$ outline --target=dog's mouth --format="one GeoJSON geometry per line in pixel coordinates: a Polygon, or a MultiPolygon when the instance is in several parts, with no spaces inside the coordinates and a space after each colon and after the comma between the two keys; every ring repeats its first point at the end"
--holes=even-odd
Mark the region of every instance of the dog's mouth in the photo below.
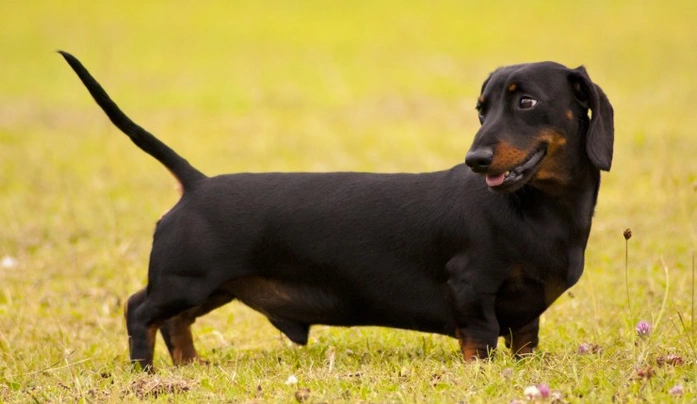
{"type": "Polygon", "coordinates": [[[528,156],[523,163],[504,172],[497,174],[487,174],[485,177],[486,183],[492,190],[504,192],[511,192],[516,190],[523,186],[533,175],[545,156],[547,150],[546,146],[541,146],[528,156]]]}

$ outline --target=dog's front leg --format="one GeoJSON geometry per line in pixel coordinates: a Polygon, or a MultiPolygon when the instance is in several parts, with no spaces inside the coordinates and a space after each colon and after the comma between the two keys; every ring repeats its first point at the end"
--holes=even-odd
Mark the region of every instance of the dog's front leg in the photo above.
{"type": "Polygon", "coordinates": [[[459,304],[454,308],[457,317],[456,324],[456,336],[459,341],[460,347],[464,360],[469,361],[488,358],[491,351],[496,348],[499,328],[494,313],[494,299],[484,299],[481,297],[477,297],[478,301],[471,301],[466,304],[459,304]]]}
{"type": "Polygon", "coordinates": [[[458,256],[449,261],[446,268],[449,274],[448,285],[451,303],[455,318],[456,332],[464,359],[468,361],[487,358],[492,350],[496,348],[499,331],[499,326],[495,312],[496,291],[498,284],[490,277],[491,273],[476,266],[465,256],[458,256]]]}
{"type": "Polygon", "coordinates": [[[539,327],[539,317],[528,324],[516,330],[512,330],[509,334],[505,335],[504,339],[507,347],[511,349],[513,354],[517,357],[521,357],[526,355],[530,355],[537,346],[539,341],[538,337],[539,327]]]}

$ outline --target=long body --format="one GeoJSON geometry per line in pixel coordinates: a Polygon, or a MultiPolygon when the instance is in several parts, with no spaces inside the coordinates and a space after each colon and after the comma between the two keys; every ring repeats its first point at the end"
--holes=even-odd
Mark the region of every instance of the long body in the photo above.
{"type": "MultiPolygon", "coordinates": [[[[160,246],[157,235],[152,254],[167,254],[173,246],[186,243],[192,231],[207,234],[207,247],[181,259],[182,277],[190,273],[197,278],[199,266],[211,268],[207,274],[244,302],[274,319],[310,324],[351,325],[381,325],[455,335],[454,313],[449,308],[447,263],[454,257],[472,251],[484,251],[490,244],[499,246],[495,254],[507,258],[498,263],[491,261],[487,272],[504,277],[515,268],[523,276],[519,281],[538,285],[542,293],[537,296],[517,296],[508,292],[514,285],[497,290],[497,304],[512,309],[523,306],[531,314],[503,316],[502,331],[527,324],[580,276],[588,228],[575,246],[564,232],[570,218],[551,214],[535,199],[512,201],[489,192],[478,177],[462,165],[451,170],[425,174],[237,174],[214,177],[186,196],[158,223],[157,232],[168,233],[167,244],[160,246]],[[259,296],[247,293],[233,281],[242,277],[254,277],[274,285],[259,296]],[[507,209],[509,204],[518,205],[525,215],[498,216],[491,213],[507,209]],[[544,291],[546,272],[560,278],[552,290],[544,291]],[[462,209],[468,199],[478,200],[474,208],[462,209]],[[558,232],[549,232],[549,221],[557,221],[558,232]],[[534,218],[541,215],[548,218],[543,227],[534,218]],[[307,194],[303,189],[322,190],[307,194]],[[197,214],[203,208],[205,216],[197,214]],[[533,303],[530,298],[541,298],[533,303]]],[[[167,276],[179,276],[170,270],[167,276]]]]}

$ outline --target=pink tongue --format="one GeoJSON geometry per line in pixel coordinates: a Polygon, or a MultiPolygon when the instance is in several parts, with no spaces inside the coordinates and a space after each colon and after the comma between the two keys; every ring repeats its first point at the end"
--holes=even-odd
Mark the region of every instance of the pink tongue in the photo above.
{"type": "Polygon", "coordinates": [[[496,176],[489,175],[486,175],[485,180],[486,178],[486,184],[490,187],[498,186],[504,182],[505,177],[503,173],[500,174],[496,176]]]}

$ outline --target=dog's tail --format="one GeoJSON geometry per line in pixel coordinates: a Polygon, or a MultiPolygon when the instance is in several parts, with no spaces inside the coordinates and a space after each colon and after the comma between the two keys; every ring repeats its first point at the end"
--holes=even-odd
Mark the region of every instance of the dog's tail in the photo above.
{"type": "Polygon", "coordinates": [[[160,162],[171,171],[181,184],[184,192],[193,188],[200,181],[206,178],[205,175],[189,164],[189,162],[146,130],[131,120],[111,99],[104,89],[92,76],[77,58],[64,51],[58,51],[65,59],[86,87],[96,102],[106,114],[113,124],[130,138],[137,146],[160,162]]]}

